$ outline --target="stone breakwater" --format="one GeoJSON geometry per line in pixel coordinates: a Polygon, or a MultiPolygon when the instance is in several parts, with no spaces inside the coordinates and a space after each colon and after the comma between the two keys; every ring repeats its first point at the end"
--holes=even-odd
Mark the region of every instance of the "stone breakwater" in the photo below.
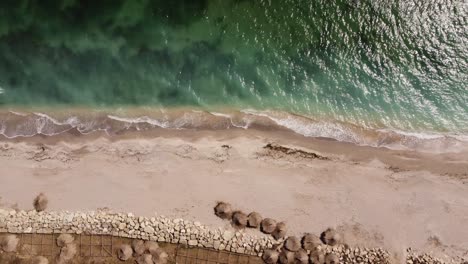
{"type": "MultiPolygon", "coordinates": [[[[105,211],[73,212],[64,211],[58,212],[45,212],[8,210],[0,209],[0,233],[61,233],[107,235],[161,242],[183,244],[188,246],[209,248],[245,254],[262,256],[264,250],[280,247],[284,241],[283,239],[277,240],[270,236],[259,233],[258,235],[248,233],[243,230],[236,230],[232,228],[219,228],[213,229],[203,225],[199,222],[180,219],[172,219],[164,216],[146,217],[136,216],[131,213],[114,213],[105,211]]],[[[346,245],[328,246],[322,244],[321,249],[325,253],[335,253],[343,263],[390,263],[390,253],[380,248],[352,248],[346,245]]],[[[430,263],[424,261],[419,262],[417,256],[412,256],[407,263],[430,263]]],[[[431,262],[435,264],[444,262],[431,262]]]]}

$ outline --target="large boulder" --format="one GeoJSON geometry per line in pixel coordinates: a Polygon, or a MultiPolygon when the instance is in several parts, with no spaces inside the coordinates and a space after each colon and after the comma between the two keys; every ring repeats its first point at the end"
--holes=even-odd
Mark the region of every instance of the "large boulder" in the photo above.
{"type": "Polygon", "coordinates": [[[267,264],[276,264],[278,261],[279,256],[279,252],[278,252],[274,250],[265,250],[262,256],[263,261],[267,264]]]}
{"type": "Polygon", "coordinates": [[[2,236],[0,239],[0,249],[6,252],[15,252],[19,243],[19,239],[16,235],[10,234],[8,235],[2,236]]]}
{"type": "Polygon", "coordinates": [[[284,249],[280,252],[279,256],[279,260],[278,263],[283,264],[290,264],[294,263],[295,259],[295,253],[284,249]]]}
{"type": "Polygon", "coordinates": [[[324,264],[325,262],[325,257],[324,253],[320,250],[314,249],[316,250],[311,251],[309,259],[311,264],[324,264]]]}
{"type": "Polygon", "coordinates": [[[152,255],[150,254],[144,254],[142,255],[137,258],[136,259],[136,263],[139,264],[152,264],[154,263],[152,257],[152,255]]]}
{"type": "Polygon", "coordinates": [[[304,249],[300,249],[296,252],[295,253],[295,264],[308,264],[309,261],[309,257],[307,253],[304,249]]]}
{"type": "Polygon", "coordinates": [[[257,212],[251,212],[248,216],[248,227],[254,228],[258,228],[260,225],[262,220],[262,216],[257,212]]]}
{"type": "Polygon", "coordinates": [[[234,227],[239,228],[245,228],[247,225],[248,220],[247,215],[240,211],[237,211],[232,214],[232,223],[234,227]]]}
{"type": "Polygon", "coordinates": [[[301,242],[302,242],[302,245],[303,249],[313,251],[317,246],[322,245],[322,242],[318,236],[313,234],[308,233],[304,235],[301,242]]]}
{"type": "Polygon", "coordinates": [[[232,216],[232,208],[230,204],[228,203],[222,202],[218,202],[216,206],[214,208],[215,215],[223,219],[230,219],[232,216]]]}
{"type": "Polygon", "coordinates": [[[145,253],[145,247],[144,242],[145,241],[136,239],[132,241],[132,246],[134,254],[134,256],[139,256],[145,253]]]}
{"type": "Polygon", "coordinates": [[[131,258],[133,254],[133,250],[131,246],[127,244],[122,244],[124,245],[120,245],[117,251],[117,256],[119,260],[125,261],[131,258]]]}
{"type": "Polygon", "coordinates": [[[144,241],[145,253],[153,254],[153,252],[155,252],[158,248],[159,250],[159,246],[157,242],[151,241],[146,241],[145,243],[144,241]]]}
{"type": "Polygon", "coordinates": [[[298,251],[301,247],[301,244],[300,239],[294,236],[289,236],[284,243],[284,248],[285,248],[289,251],[294,252],[298,251]]]}
{"type": "Polygon", "coordinates": [[[327,253],[325,257],[325,263],[328,264],[338,264],[340,263],[339,258],[336,254],[332,253],[327,253]]]}
{"type": "Polygon", "coordinates": [[[336,230],[332,228],[329,228],[322,232],[321,237],[320,237],[323,243],[332,246],[334,246],[340,243],[340,236],[336,231],[336,230]]]}
{"type": "Polygon", "coordinates": [[[58,258],[58,262],[61,263],[65,263],[72,260],[75,256],[77,252],[77,248],[75,244],[71,243],[72,244],[68,244],[61,248],[60,253],[58,258]]]}
{"type": "Polygon", "coordinates": [[[68,244],[72,243],[74,241],[74,237],[70,234],[60,234],[57,238],[56,242],[58,247],[63,247],[68,244]]]}
{"type": "Polygon", "coordinates": [[[286,222],[279,222],[276,226],[275,230],[273,231],[272,236],[277,240],[278,240],[285,237],[287,232],[287,227],[285,223],[286,222]]]}
{"type": "Polygon", "coordinates": [[[46,258],[42,256],[37,256],[33,258],[31,262],[33,264],[49,264],[49,260],[46,258]]]}
{"type": "Polygon", "coordinates": [[[47,208],[48,204],[48,199],[44,193],[40,193],[35,199],[34,198],[33,205],[36,211],[39,212],[43,211],[47,208]]]}
{"type": "Polygon", "coordinates": [[[153,256],[153,260],[155,264],[166,264],[168,261],[168,254],[161,248],[159,248],[155,250],[150,254],[153,256]]]}
{"type": "Polygon", "coordinates": [[[269,234],[273,233],[276,228],[276,221],[270,218],[266,218],[262,220],[261,225],[261,231],[264,233],[269,234]]]}

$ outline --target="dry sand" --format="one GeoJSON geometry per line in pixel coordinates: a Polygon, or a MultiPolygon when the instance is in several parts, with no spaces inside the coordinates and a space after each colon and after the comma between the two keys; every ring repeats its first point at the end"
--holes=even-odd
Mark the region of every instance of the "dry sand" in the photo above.
{"type": "Polygon", "coordinates": [[[146,216],[157,214],[196,220],[212,226],[229,225],[215,216],[212,209],[216,201],[226,201],[246,213],[257,211],[265,216],[287,222],[290,234],[302,235],[305,231],[318,234],[329,226],[338,228],[343,234],[345,241],[351,245],[382,246],[402,256],[408,246],[440,257],[451,256],[468,257],[468,153],[433,154],[362,147],[333,141],[307,138],[280,132],[231,130],[233,131],[160,131],[147,136],[142,132],[108,138],[100,135],[85,136],[37,137],[26,139],[0,141],[0,202],[4,206],[16,206],[22,209],[32,209],[32,201],[38,193],[45,192],[49,199],[49,210],[93,210],[104,207],[116,211],[127,211],[146,216]],[[290,155],[262,148],[270,142],[319,154],[330,159],[311,159],[298,154],[290,155]]]}

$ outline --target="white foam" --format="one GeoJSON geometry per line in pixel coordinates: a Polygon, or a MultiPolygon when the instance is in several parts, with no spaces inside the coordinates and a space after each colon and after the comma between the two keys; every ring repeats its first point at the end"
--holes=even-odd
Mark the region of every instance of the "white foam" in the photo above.
{"type": "Polygon", "coordinates": [[[128,118],[115,116],[111,115],[107,115],[108,118],[118,121],[123,122],[134,124],[143,123],[145,123],[163,128],[170,128],[170,126],[169,122],[166,121],[162,122],[158,120],[153,119],[146,116],[144,116],[136,118],[128,118]]]}
{"type": "Polygon", "coordinates": [[[275,117],[273,113],[256,111],[256,110],[247,109],[241,111],[244,113],[257,116],[265,117],[271,120],[277,124],[293,131],[304,136],[311,137],[323,137],[335,139],[341,141],[359,144],[364,143],[362,138],[360,137],[350,129],[342,125],[335,123],[320,121],[314,122],[311,120],[306,121],[302,120],[298,117],[287,114],[287,117],[275,117]]]}
{"type": "Polygon", "coordinates": [[[222,113],[214,112],[208,112],[211,114],[215,116],[223,117],[227,118],[231,118],[231,115],[226,114],[222,113]]]}
{"type": "Polygon", "coordinates": [[[26,114],[14,111],[10,111],[12,110],[8,111],[9,113],[19,116],[23,116],[23,117],[28,115],[26,114]]]}

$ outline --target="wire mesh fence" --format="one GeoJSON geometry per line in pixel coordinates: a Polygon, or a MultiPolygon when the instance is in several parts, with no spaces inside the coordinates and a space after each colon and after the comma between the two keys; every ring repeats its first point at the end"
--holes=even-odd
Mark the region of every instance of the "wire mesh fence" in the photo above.
{"type": "MultiPolygon", "coordinates": [[[[169,263],[186,264],[259,264],[263,263],[259,257],[225,251],[195,247],[179,244],[160,243],[160,246],[169,254],[169,263]]],[[[74,235],[74,243],[77,248],[77,253],[76,258],[83,260],[106,260],[102,263],[120,263],[117,258],[116,250],[120,244],[131,244],[132,239],[102,235],[93,235],[81,234],[79,235],[74,235]]],[[[22,257],[31,258],[35,256],[43,256],[49,259],[51,263],[55,263],[56,258],[60,253],[61,248],[57,244],[57,239],[60,234],[17,234],[20,241],[17,252],[7,254],[15,254],[22,257]]]]}
{"type": "MultiPolygon", "coordinates": [[[[60,248],[57,244],[57,237],[61,234],[19,234],[20,241],[19,250],[20,255],[43,256],[50,257],[57,256],[60,252],[60,248]]],[[[77,248],[78,255],[82,257],[93,257],[98,258],[113,257],[114,237],[110,236],[94,235],[85,235],[82,234],[73,236],[75,237],[74,243],[77,248]]]]}

